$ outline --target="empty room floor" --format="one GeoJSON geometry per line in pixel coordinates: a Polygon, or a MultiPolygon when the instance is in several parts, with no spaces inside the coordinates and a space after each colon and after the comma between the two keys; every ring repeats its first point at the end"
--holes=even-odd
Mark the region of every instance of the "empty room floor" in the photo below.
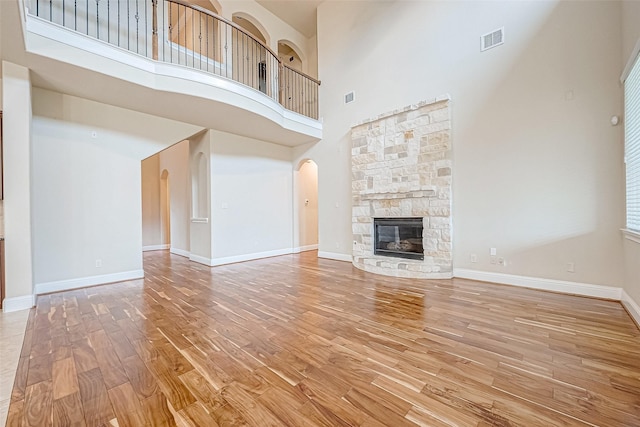
{"type": "Polygon", "coordinates": [[[144,256],[146,279],[40,296],[35,309],[30,312],[10,403],[7,425],[232,426],[306,425],[333,426],[640,426],[640,332],[620,303],[465,280],[420,280],[392,278],[365,273],[344,262],[320,259],[312,252],[209,268],[165,252],[147,252],[144,256]]]}

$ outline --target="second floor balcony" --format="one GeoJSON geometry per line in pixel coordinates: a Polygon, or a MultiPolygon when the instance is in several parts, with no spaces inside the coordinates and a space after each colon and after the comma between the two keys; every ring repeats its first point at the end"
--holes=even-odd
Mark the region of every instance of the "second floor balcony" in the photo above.
{"type": "MultiPolygon", "coordinates": [[[[284,117],[275,121],[301,122],[303,127],[296,123],[284,127],[317,138],[321,133],[321,125],[314,125],[309,119],[318,123],[319,115],[318,100],[320,81],[284,63],[268,45],[239,25],[199,6],[176,0],[24,0],[27,44],[30,32],[47,41],[60,39],[60,34],[67,38],[85,38],[75,45],[89,45],[91,40],[103,46],[111,46],[120,57],[116,62],[133,64],[146,61],[171,68],[170,76],[179,75],[197,82],[206,80],[208,75],[227,89],[231,87],[246,87],[240,91],[255,99],[267,97],[285,109],[284,117]],[[286,110],[304,116],[297,119],[286,110]],[[225,80],[242,85],[225,84],[225,80]]],[[[43,42],[38,41],[33,51],[27,46],[27,51],[41,55],[43,42]]],[[[53,47],[43,56],[55,59],[58,49],[53,47]]],[[[199,88],[194,88],[189,92],[197,97],[199,88]]],[[[309,140],[302,138],[295,145],[309,140]]],[[[117,76],[104,72],[111,77],[117,76]]]]}

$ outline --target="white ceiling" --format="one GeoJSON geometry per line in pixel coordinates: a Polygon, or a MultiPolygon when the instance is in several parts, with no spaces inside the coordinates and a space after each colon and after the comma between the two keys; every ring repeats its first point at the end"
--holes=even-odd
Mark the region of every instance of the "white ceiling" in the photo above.
{"type": "Polygon", "coordinates": [[[317,28],[316,23],[316,12],[318,5],[324,0],[257,0],[258,3],[287,23],[292,27],[307,37],[311,37],[316,35],[317,28]]]}

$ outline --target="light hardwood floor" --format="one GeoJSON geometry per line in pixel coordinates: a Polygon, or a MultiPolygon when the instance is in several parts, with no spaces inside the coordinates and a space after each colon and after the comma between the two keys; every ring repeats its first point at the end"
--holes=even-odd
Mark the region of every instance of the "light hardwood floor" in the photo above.
{"type": "Polygon", "coordinates": [[[347,263],[315,258],[314,252],[209,268],[164,252],[149,252],[144,255],[146,279],[42,296],[30,315],[9,410],[8,426],[84,425],[307,426],[584,426],[640,426],[640,332],[619,303],[457,279],[432,281],[390,278],[364,273],[347,263]]]}
{"type": "Polygon", "coordinates": [[[6,313],[0,312],[0,425],[4,427],[10,402],[12,388],[21,351],[29,310],[17,311],[19,312],[6,313]]]}

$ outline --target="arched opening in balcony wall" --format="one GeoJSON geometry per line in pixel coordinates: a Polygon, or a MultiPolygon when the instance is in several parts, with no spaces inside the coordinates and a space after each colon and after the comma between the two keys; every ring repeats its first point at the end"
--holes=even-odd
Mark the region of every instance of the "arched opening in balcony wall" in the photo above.
{"type": "Polygon", "coordinates": [[[232,22],[234,23],[249,33],[254,37],[269,47],[270,38],[269,40],[269,35],[264,26],[256,19],[252,16],[246,13],[242,12],[237,12],[232,15],[232,22]]]}
{"type": "Polygon", "coordinates": [[[278,56],[282,63],[289,67],[301,72],[305,72],[305,65],[304,56],[301,51],[296,45],[289,41],[285,40],[278,40],[278,56]]]}
{"type": "Polygon", "coordinates": [[[209,11],[218,15],[222,15],[222,9],[220,3],[216,0],[187,0],[186,2],[192,5],[198,6],[209,11]]]}
{"type": "Polygon", "coordinates": [[[159,17],[160,22],[158,32],[160,36],[167,38],[168,46],[160,43],[162,60],[205,70],[220,73],[224,66],[222,63],[224,58],[223,53],[225,34],[219,20],[212,15],[221,15],[221,6],[217,0],[185,0],[188,6],[171,0],[167,0],[160,6],[159,17]]]}
{"type": "Polygon", "coordinates": [[[241,30],[233,27],[231,31],[233,67],[233,79],[256,89],[277,100],[278,90],[277,82],[278,76],[279,64],[275,55],[269,48],[269,36],[264,27],[253,17],[245,13],[233,13],[232,20],[241,30]]]}
{"type": "Polygon", "coordinates": [[[307,75],[307,69],[308,65],[306,57],[301,49],[293,43],[287,40],[282,39],[278,41],[278,55],[283,65],[279,75],[280,89],[280,103],[288,109],[315,117],[317,117],[317,86],[312,83],[313,79],[309,79],[307,75]]]}

